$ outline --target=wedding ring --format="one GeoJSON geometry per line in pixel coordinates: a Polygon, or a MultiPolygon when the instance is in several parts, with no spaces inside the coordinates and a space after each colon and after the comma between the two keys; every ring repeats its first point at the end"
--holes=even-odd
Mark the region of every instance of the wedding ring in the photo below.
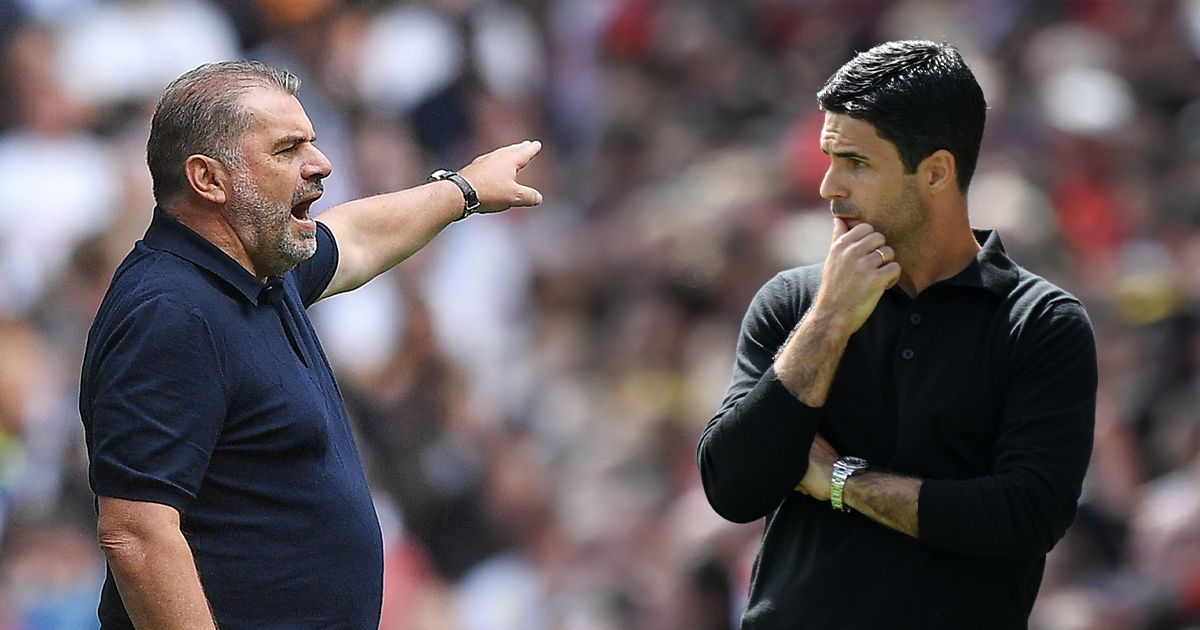
{"type": "Polygon", "coordinates": [[[886,264],[887,263],[886,256],[880,251],[881,250],[877,248],[873,250],[874,252],[880,255],[882,264],[886,264]]]}

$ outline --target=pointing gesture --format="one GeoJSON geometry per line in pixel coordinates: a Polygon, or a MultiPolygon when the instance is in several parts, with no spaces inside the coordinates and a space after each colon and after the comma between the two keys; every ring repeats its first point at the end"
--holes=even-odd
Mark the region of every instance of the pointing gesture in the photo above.
{"type": "Polygon", "coordinates": [[[526,141],[496,149],[476,158],[468,165],[462,168],[459,172],[476,189],[480,202],[479,213],[495,213],[514,207],[536,206],[542,202],[542,195],[536,189],[520,184],[516,179],[518,173],[529,164],[542,148],[541,141],[526,141]]]}

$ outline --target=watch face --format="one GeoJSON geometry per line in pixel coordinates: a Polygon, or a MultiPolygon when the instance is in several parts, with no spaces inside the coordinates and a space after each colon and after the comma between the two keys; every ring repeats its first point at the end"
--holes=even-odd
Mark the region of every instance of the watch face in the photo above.
{"type": "Polygon", "coordinates": [[[847,456],[839,459],[837,463],[851,470],[858,470],[867,468],[869,465],[866,460],[858,457],[847,456]]]}

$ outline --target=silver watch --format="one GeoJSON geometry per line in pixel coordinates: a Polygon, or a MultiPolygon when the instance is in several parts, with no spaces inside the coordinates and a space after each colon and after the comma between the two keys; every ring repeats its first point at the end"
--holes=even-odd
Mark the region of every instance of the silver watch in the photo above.
{"type": "Polygon", "coordinates": [[[833,508],[840,511],[849,512],[850,508],[844,505],[843,500],[844,489],[847,481],[854,473],[869,468],[867,460],[857,457],[844,456],[836,460],[832,468],[832,474],[830,494],[830,501],[833,508]]]}

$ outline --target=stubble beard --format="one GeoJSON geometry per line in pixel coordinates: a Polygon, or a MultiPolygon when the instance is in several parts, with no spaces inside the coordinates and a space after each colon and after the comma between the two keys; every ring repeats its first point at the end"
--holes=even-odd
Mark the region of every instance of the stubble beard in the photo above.
{"type": "MultiPolygon", "coordinates": [[[[874,230],[884,235],[887,244],[895,250],[898,258],[902,252],[920,253],[925,250],[929,230],[930,212],[919,196],[915,179],[909,179],[896,194],[879,205],[872,220],[868,221],[874,230]]],[[[862,220],[866,220],[862,209],[850,202],[842,200],[835,200],[830,202],[833,215],[853,217],[862,220]]]]}
{"type": "Polygon", "coordinates": [[[314,255],[317,247],[315,230],[303,229],[298,236],[292,233],[291,218],[291,209],[304,198],[304,190],[296,189],[290,204],[276,203],[266,198],[244,173],[235,173],[232,184],[234,198],[231,203],[231,213],[235,228],[249,249],[253,248],[252,257],[258,272],[268,276],[282,274],[314,255]]]}

